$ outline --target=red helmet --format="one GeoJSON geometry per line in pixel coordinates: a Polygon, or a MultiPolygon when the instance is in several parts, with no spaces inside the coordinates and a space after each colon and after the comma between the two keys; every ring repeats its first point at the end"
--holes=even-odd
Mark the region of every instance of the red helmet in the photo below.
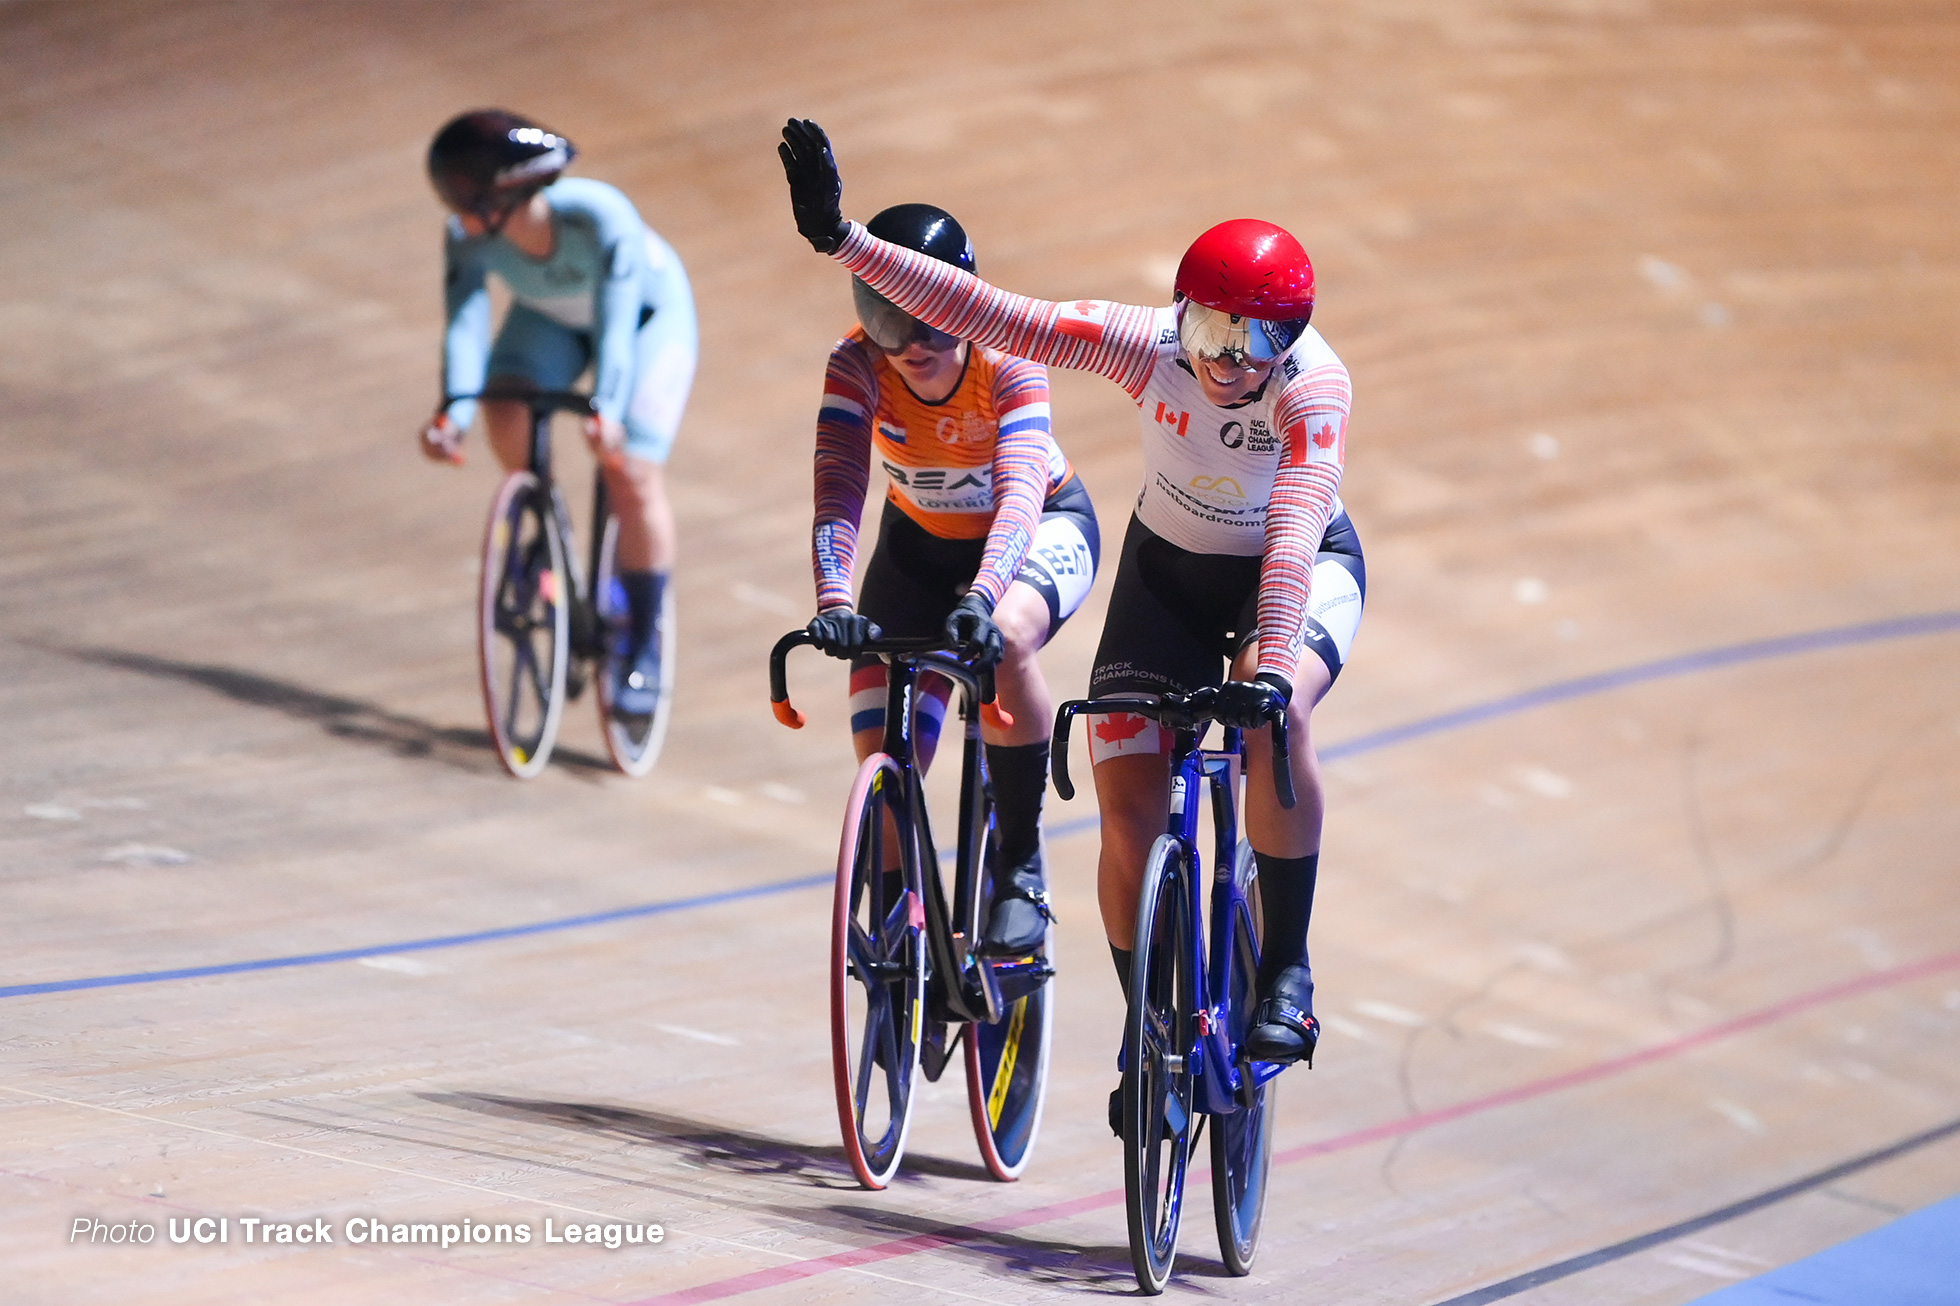
{"type": "Polygon", "coordinates": [[[1308,254],[1294,237],[1278,225],[1254,219],[1235,219],[1216,225],[1199,236],[1182,258],[1174,285],[1179,294],[1200,305],[1240,317],[1272,321],[1297,321],[1304,326],[1312,311],[1316,282],[1308,254]]]}

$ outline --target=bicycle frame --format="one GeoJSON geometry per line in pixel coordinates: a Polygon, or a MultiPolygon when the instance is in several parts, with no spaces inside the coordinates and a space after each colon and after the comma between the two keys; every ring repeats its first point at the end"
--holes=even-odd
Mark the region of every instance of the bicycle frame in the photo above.
{"type": "MultiPolygon", "coordinates": [[[[1197,989],[1191,1046],[1202,1051],[1193,1072],[1197,1086],[1195,1108],[1203,1114],[1230,1114],[1248,1103],[1252,1092],[1285,1070],[1285,1066],[1235,1057],[1227,1008],[1235,954],[1231,937],[1245,900],[1236,878],[1244,755],[1243,731],[1224,727],[1222,747],[1211,751],[1200,747],[1211,722],[1203,720],[1194,725],[1164,722],[1173,732],[1167,836],[1181,845],[1190,870],[1183,890],[1191,920],[1201,925],[1191,933],[1188,963],[1197,989]],[[1213,812],[1214,866],[1210,879],[1210,911],[1203,909],[1204,861],[1199,842],[1199,799],[1208,791],[1213,812]]],[[[1136,712],[1155,718],[1167,706],[1157,699],[1112,698],[1065,702],[1058,711],[1054,739],[1054,780],[1063,799],[1074,797],[1066,762],[1070,719],[1080,713],[1136,712]]],[[[1282,806],[1291,808],[1293,800],[1283,722],[1274,722],[1274,780],[1282,806]]]]}
{"type": "Polygon", "coordinates": [[[567,567],[572,648],[577,658],[588,659],[598,655],[599,634],[591,585],[599,573],[606,521],[610,513],[609,496],[604,476],[595,473],[590,537],[583,566],[573,538],[572,520],[560,486],[553,472],[550,429],[552,416],[561,411],[587,416],[593,411],[589,395],[574,391],[490,388],[475,396],[450,396],[446,403],[459,398],[523,403],[529,409],[531,420],[528,447],[528,469],[546,492],[553,509],[554,524],[562,542],[567,567]]]}
{"type": "Polygon", "coordinates": [[[1248,1063],[1236,1057],[1223,996],[1231,991],[1231,969],[1237,953],[1231,935],[1245,901],[1235,874],[1238,853],[1239,805],[1244,753],[1242,731],[1226,727],[1220,750],[1201,749],[1202,729],[1177,729],[1175,737],[1167,835],[1183,846],[1190,870],[1184,889],[1192,921],[1204,922],[1204,927],[1191,933],[1190,971],[1196,981],[1196,1031],[1191,1045],[1203,1053],[1193,1068],[1198,1110],[1206,1114],[1230,1114],[1245,1105],[1250,1092],[1279,1074],[1285,1067],[1266,1062],[1248,1063]],[[1205,879],[1199,843],[1199,797],[1207,786],[1213,814],[1214,868],[1210,877],[1210,911],[1201,911],[1201,887],[1205,879]]]}
{"type": "MultiPolygon", "coordinates": [[[[900,769],[909,829],[901,832],[921,870],[930,972],[927,994],[934,1020],[995,1023],[1005,1007],[1051,976],[1046,963],[1006,963],[972,958],[968,947],[981,931],[981,882],[989,827],[985,820],[988,779],[981,725],[996,715],[992,671],[978,671],[943,651],[942,641],[929,639],[880,639],[865,645],[865,652],[884,655],[888,664],[885,733],[880,747],[900,769]],[[925,801],[924,778],[917,765],[913,713],[922,673],[944,675],[961,690],[962,764],[952,895],[947,895],[925,801]]],[[[789,703],[785,665],[788,650],[812,642],[806,631],[793,631],[779,640],[771,656],[771,700],[779,722],[800,729],[805,717],[789,703]]]]}

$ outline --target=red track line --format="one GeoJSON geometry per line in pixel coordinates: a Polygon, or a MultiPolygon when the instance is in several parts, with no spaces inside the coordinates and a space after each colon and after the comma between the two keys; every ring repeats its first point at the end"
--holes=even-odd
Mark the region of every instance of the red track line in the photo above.
{"type": "MultiPolygon", "coordinates": [[[[1277,1153],[1272,1162],[1278,1166],[1352,1149],[1600,1080],[1720,1041],[1819,1006],[1960,968],[1959,951],[1865,975],[1799,995],[1646,1049],[1446,1107],[1417,1114],[1277,1153]]],[[[1120,1188],[1031,1209],[971,1225],[957,1226],[746,1273],[632,1302],[627,1306],[673,1306],[718,1300],[793,1282],[837,1270],[906,1256],[1122,1204],[1125,1196],[1120,1188]]]]}

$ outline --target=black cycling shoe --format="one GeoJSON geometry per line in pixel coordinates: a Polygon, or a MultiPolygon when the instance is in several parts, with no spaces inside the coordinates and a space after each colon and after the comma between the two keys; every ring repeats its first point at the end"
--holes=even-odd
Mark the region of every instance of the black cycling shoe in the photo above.
{"type": "Polygon", "coordinates": [[[1055,919],[1045,891],[1045,872],[1038,851],[996,883],[989,919],[977,951],[980,956],[997,959],[1024,957],[1039,948],[1045,939],[1048,925],[1055,919]]]}
{"type": "Polygon", "coordinates": [[[1259,1004],[1254,1025],[1245,1038],[1242,1051],[1250,1060],[1284,1064],[1305,1060],[1310,1067],[1320,1031],[1319,1025],[1312,1013],[1313,983],[1309,967],[1304,963],[1284,968],[1270,992],[1259,1004]]]}
{"type": "Polygon", "coordinates": [[[1123,1090],[1120,1084],[1109,1096],[1108,1119],[1112,1134],[1120,1139],[1123,1137],[1122,1122],[1123,1105],[1122,1100],[1123,1090]]]}

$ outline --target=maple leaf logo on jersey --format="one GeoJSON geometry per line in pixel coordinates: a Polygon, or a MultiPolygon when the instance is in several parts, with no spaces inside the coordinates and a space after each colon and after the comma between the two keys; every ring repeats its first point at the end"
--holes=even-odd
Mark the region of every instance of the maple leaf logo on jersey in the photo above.
{"type": "Polygon", "coordinates": [[[1083,299],[1061,306],[1056,323],[1056,330],[1059,334],[1082,340],[1092,345],[1099,345],[1103,342],[1108,306],[1106,302],[1083,299]]]}
{"type": "Polygon", "coordinates": [[[1109,715],[1100,719],[1093,727],[1094,734],[1106,744],[1119,744],[1133,739],[1140,735],[1150,723],[1148,718],[1139,715],[1126,713],[1109,715]]]}
{"type": "Polygon", "coordinates": [[[1302,466],[1312,460],[1312,450],[1344,449],[1344,427],[1338,427],[1329,419],[1318,429],[1310,429],[1305,419],[1287,426],[1285,433],[1287,442],[1286,463],[1290,466],[1302,466]]]}

